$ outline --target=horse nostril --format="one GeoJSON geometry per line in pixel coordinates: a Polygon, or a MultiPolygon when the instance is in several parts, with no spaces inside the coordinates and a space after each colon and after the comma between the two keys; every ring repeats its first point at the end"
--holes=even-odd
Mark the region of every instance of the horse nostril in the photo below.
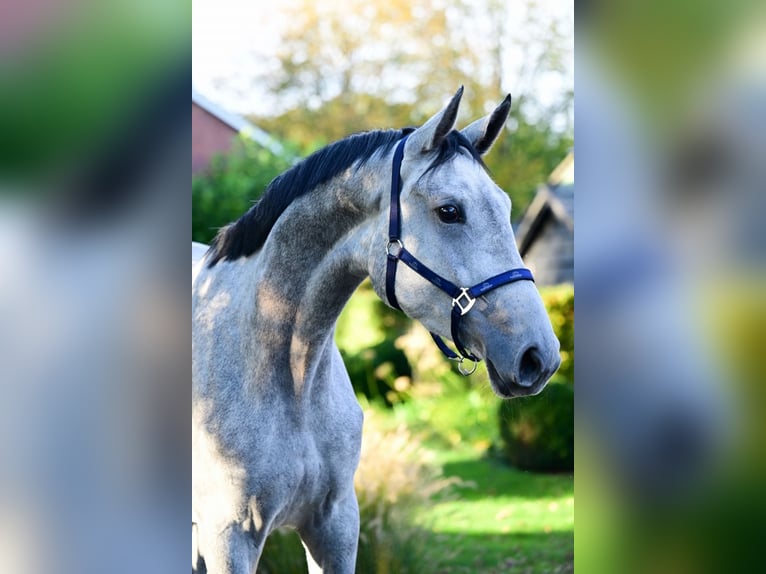
{"type": "Polygon", "coordinates": [[[519,368],[519,384],[526,387],[531,387],[539,378],[542,368],[542,359],[536,347],[529,347],[522,355],[519,368]]]}

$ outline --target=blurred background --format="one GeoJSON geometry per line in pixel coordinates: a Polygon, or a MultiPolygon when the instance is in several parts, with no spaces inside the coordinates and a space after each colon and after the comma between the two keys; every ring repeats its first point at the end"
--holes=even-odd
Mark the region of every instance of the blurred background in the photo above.
{"type": "Polygon", "coordinates": [[[181,548],[188,563],[188,528],[181,533],[174,525],[187,523],[190,492],[188,432],[189,350],[188,285],[188,227],[190,218],[188,146],[191,136],[186,99],[190,82],[190,6],[185,2],[102,2],[91,0],[11,0],[0,3],[0,551],[7,572],[172,572],[181,548]]]}
{"type": "Polygon", "coordinates": [[[636,2],[578,2],[576,9],[577,120],[579,125],[576,259],[578,383],[576,429],[578,506],[576,568],[583,572],[668,572],[677,573],[750,572],[762,569],[761,547],[766,531],[759,518],[764,511],[764,362],[759,347],[763,337],[765,301],[764,153],[766,149],[766,14],[763,3],[706,1],[636,2]]]}
{"type": "MultiPolygon", "coordinates": [[[[260,195],[270,180],[310,152],[358,131],[418,126],[441,108],[460,85],[465,85],[459,128],[488,113],[510,92],[514,101],[506,128],[486,159],[494,179],[513,201],[512,216],[520,248],[541,289],[562,348],[563,366],[545,392],[536,398],[502,403],[492,392],[483,366],[470,378],[463,377],[445,360],[424,328],[382,304],[366,281],[354,295],[339,321],[336,338],[366,414],[362,459],[356,478],[362,521],[357,572],[571,572],[573,567],[574,298],[573,9],[562,1],[332,1],[293,0],[272,5],[195,1],[193,21],[192,158],[193,240],[209,243],[219,227],[241,216],[260,195]]],[[[294,532],[271,537],[258,571],[275,573],[306,572],[302,548],[294,532]]]]}

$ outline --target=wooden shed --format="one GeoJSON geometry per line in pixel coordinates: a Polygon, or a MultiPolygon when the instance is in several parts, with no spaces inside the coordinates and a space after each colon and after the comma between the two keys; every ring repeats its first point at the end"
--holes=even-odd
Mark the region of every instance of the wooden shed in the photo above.
{"type": "Polygon", "coordinates": [[[532,271],[538,285],[553,285],[563,283],[572,283],[574,279],[574,154],[571,152],[552,173],[547,182],[539,187],[535,197],[516,227],[516,237],[520,253],[525,263],[532,271]]]}

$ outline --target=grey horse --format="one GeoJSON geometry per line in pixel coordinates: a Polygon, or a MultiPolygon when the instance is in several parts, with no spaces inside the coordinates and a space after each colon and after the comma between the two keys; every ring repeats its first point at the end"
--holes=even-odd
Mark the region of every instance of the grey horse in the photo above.
{"type": "MultiPolygon", "coordinates": [[[[401,233],[397,239],[427,267],[458,285],[472,285],[522,264],[510,225],[510,199],[489,177],[481,159],[504,128],[510,106],[510,95],[493,113],[460,131],[454,131],[462,87],[446,107],[416,130],[384,130],[354,135],[324,148],[286,171],[269,185],[262,199],[237,221],[222,229],[209,248],[194,244],[192,282],[193,350],[193,570],[215,574],[254,573],[268,534],[282,525],[298,531],[305,546],[310,572],[354,573],[360,519],[352,481],[359,461],[363,416],[333,337],[337,317],[360,282],[369,276],[378,296],[392,305],[386,286],[391,250],[389,227],[394,147],[402,148],[399,166],[401,233]]],[[[456,332],[473,357],[486,360],[492,389],[503,398],[539,393],[559,364],[559,345],[533,281],[518,281],[474,297],[456,332]]],[[[452,338],[454,299],[409,265],[400,265],[390,288],[395,290],[398,307],[438,335],[452,338]]]]}

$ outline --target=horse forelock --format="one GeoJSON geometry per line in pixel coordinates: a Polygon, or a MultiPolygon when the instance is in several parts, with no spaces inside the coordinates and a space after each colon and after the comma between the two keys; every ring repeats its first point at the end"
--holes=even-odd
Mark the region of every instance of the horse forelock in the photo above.
{"type": "MultiPolygon", "coordinates": [[[[261,198],[244,214],[237,220],[221,228],[211,243],[207,267],[212,267],[221,260],[231,261],[254,254],[261,248],[280,216],[293,201],[334,178],[357,162],[362,165],[377,153],[384,153],[405,135],[413,132],[413,127],[400,130],[380,130],[354,134],[320,149],[287,170],[270,182],[261,198]]],[[[477,150],[461,132],[452,130],[443,140],[427,171],[433,170],[444,164],[457,155],[463,147],[486,171],[486,166],[477,150]]]]}
{"type": "Polygon", "coordinates": [[[489,171],[479,152],[463,133],[454,129],[443,139],[439,148],[436,156],[427,169],[427,172],[435,169],[443,165],[452,159],[459,153],[461,148],[467,151],[471,158],[479,164],[485,171],[489,171]]]}

